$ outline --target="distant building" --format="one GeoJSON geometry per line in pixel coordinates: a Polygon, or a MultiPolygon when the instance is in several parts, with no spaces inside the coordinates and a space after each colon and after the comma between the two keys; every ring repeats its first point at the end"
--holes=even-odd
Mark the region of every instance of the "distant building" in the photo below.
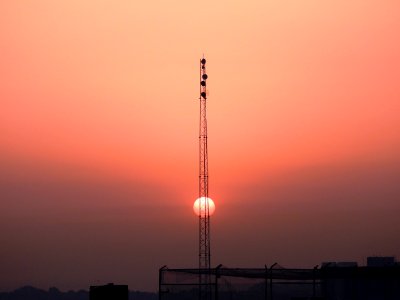
{"type": "Polygon", "coordinates": [[[367,257],[367,266],[359,267],[356,262],[330,262],[322,263],[321,274],[323,295],[328,299],[338,300],[336,299],[346,300],[361,299],[363,300],[400,299],[400,270],[397,266],[396,261],[394,257],[367,257]]]}
{"type": "Polygon", "coordinates": [[[396,264],[396,262],[395,257],[388,257],[378,256],[374,256],[372,257],[367,257],[367,266],[370,267],[382,267],[395,266],[396,264]]]}
{"type": "Polygon", "coordinates": [[[129,296],[129,294],[128,285],[115,285],[112,283],[109,284],[101,286],[90,286],[90,295],[89,299],[92,300],[128,300],[129,296]]]}

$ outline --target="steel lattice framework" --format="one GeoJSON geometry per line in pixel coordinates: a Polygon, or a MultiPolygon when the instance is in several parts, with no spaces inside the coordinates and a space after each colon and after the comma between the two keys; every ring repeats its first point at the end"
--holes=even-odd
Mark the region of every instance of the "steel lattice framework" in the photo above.
{"type": "MultiPolygon", "coordinates": [[[[207,123],[206,106],[207,94],[206,83],[208,76],[206,72],[206,59],[203,57],[200,61],[200,116],[199,139],[199,196],[200,200],[199,209],[199,269],[210,270],[211,261],[210,260],[210,215],[208,197],[208,161],[207,138],[207,123]]],[[[200,299],[208,299],[210,295],[209,291],[210,277],[207,271],[205,272],[200,272],[199,292],[200,299]]]]}

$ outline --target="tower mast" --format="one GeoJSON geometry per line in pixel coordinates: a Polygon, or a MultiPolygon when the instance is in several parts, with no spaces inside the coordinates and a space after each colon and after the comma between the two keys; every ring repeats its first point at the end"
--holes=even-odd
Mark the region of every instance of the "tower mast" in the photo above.
{"type": "Polygon", "coordinates": [[[206,59],[203,57],[200,61],[200,117],[199,140],[199,200],[200,198],[199,213],[199,283],[200,299],[207,299],[211,296],[210,289],[210,264],[210,216],[208,196],[208,161],[207,138],[207,127],[206,104],[207,96],[206,83],[208,76],[206,72],[206,59]]]}

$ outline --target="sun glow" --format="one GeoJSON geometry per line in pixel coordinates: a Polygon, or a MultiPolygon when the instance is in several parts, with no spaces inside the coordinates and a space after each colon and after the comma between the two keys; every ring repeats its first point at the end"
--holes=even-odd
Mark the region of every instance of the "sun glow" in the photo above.
{"type": "Polygon", "coordinates": [[[206,201],[208,200],[209,209],[209,213],[210,217],[215,211],[215,205],[212,199],[208,197],[202,197],[195,200],[193,207],[194,213],[198,216],[200,216],[201,209],[205,209],[206,201]]]}

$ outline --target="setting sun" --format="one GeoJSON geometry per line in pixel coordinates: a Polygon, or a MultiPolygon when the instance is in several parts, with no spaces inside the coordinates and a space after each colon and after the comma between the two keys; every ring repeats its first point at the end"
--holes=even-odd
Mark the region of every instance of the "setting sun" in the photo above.
{"type": "Polygon", "coordinates": [[[194,202],[193,209],[196,215],[199,216],[200,216],[201,206],[205,207],[206,202],[206,198],[208,200],[209,208],[209,213],[210,217],[215,211],[215,205],[212,199],[208,197],[202,197],[200,198],[199,198],[194,202]]]}

